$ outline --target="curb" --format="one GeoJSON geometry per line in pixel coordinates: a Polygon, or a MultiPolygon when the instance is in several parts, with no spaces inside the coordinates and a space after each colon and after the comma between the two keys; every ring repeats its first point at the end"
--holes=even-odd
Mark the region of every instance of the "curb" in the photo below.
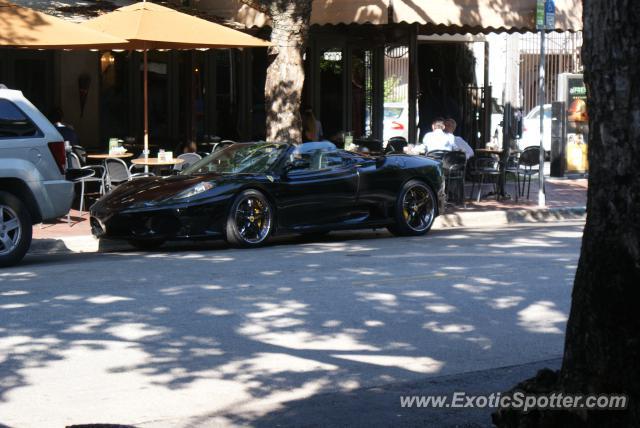
{"type": "MultiPolygon", "coordinates": [[[[554,208],[526,210],[499,210],[475,212],[460,212],[442,215],[437,218],[433,227],[437,229],[460,227],[466,227],[471,228],[505,226],[519,224],[545,223],[559,221],[582,220],[586,219],[586,207],[573,207],[569,208],[554,208]]],[[[28,254],[54,254],[91,253],[121,251],[130,251],[134,249],[123,241],[111,241],[107,240],[99,241],[91,235],[81,235],[83,236],[62,237],[39,239],[34,239],[28,254]]]]}
{"type": "Polygon", "coordinates": [[[439,216],[434,223],[434,228],[466,227],[503,226],[524,223],[541,223],[557,221],[578,220],[584,220],[586,217],[586,207],[568,207],[566,208],[517,209],[511,210],[498,210],[474,212],[458,212],[439,216]]]}

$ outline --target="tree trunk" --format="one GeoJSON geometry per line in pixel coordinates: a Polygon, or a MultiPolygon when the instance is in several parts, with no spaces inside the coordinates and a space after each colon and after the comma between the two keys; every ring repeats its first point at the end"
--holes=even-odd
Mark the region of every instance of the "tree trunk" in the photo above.
{"type": "Polygon", "coordinates": [[[640,86],[638,82],[640,75],[640,26],[640,7],[635,0],[584,0],[584,48],[585,78],[589,92],[588,109],[590,116],[589,158],[590,168],[587,221],[584,233],[581,255],[573,290],[571,312],[567,328],[564,358],[560,381],[566,389],[590,392],[626,392],[636,399],[640,399],[640,248],[640,86]]]}
{"type": "Polygon", "coordinates": [[[272,21],[272,31],[271,40],[274,46],[269,49],[269,57],[270,63],[267,70],[265,89],[266,115],[267,119],[266,128],[266,135],[267,141],[296,143],[302,143],[302,125],[300,113],[302,93],[305,78],[303,57],[308,36],[311,10],[311,0],[303,0],[287,1],[278,0],[270,2],[269,11],[272,21]]]}
{"type": "Polygon", "coordinates": [[[266,141],[302,144],[302,124],[300,110],[305,76],[304,69],[304,56],[309,30],[309,25],[312,7],[312,0],[239,0],[244,3],[270,16],[272,23],[271,41],[273,45],[268,52],[270,64],[267,69],[265,88],[266,120],[266,141]]]}
{"type": "Polygon", "coordinates": [[[589,160],[590,165],[587,216],[580,258],[573,290],[571,311],[567,327],[563,364],[554,389],[567,392],[596,393],[623,393],[629,395],[629,407],[626,411],[538,412],[534,415],[518,415],[517,420],[498,415],[499,426],[546,426],[553,425],[630,427],[640,425],[640,117],[640,7],[635,0],[584,0],[584,40],[583,55],[588,93],[588,109],[590,117],[589,160]]]}

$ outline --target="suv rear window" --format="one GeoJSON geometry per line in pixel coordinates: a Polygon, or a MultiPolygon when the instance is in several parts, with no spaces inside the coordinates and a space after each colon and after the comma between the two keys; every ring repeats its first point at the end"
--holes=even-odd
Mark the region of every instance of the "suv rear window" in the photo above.
{"type": "Polygon", "coordinates": [[[40,136],[40,131],[26,115],[14,104],[10,101],[5,99],[0,99],[0,139],[8,138],[33,137],[40,136]]]}

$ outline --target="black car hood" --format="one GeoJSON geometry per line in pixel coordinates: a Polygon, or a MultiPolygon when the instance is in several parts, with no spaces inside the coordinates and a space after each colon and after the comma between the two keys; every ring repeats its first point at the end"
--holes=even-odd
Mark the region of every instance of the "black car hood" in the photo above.
{"type": "Polygon", "coordinates": [[[145,207],[142,204],[148,203],[150,206],[169,199],[183,191],[201,182],[219,182],[224,181],[224,177],[219,174],[206,174],[208,175],[190,176],[184,176],[180,175],[167,177],[152,177],[140,178],[124,183],[117,187],[114,191],[100,199],[94,207],[99,210],[117,210],[135,206],[145,207]]]}

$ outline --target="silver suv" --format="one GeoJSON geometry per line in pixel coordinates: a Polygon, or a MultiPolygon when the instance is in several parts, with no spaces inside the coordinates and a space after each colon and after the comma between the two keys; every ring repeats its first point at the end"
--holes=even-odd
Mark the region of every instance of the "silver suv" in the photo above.
{"type": "Polygon", "coordinates": [[[27,100],[20,91],[0,88],[0,266],[9,266],[18,262],[23,258],[31,243],[33,225],[65,215],[69,210],[72,202],[74,191],[72,182],[65,180],[66,162],[65,144],[61,136],[55,128],[36,107],[27,100]]]}

